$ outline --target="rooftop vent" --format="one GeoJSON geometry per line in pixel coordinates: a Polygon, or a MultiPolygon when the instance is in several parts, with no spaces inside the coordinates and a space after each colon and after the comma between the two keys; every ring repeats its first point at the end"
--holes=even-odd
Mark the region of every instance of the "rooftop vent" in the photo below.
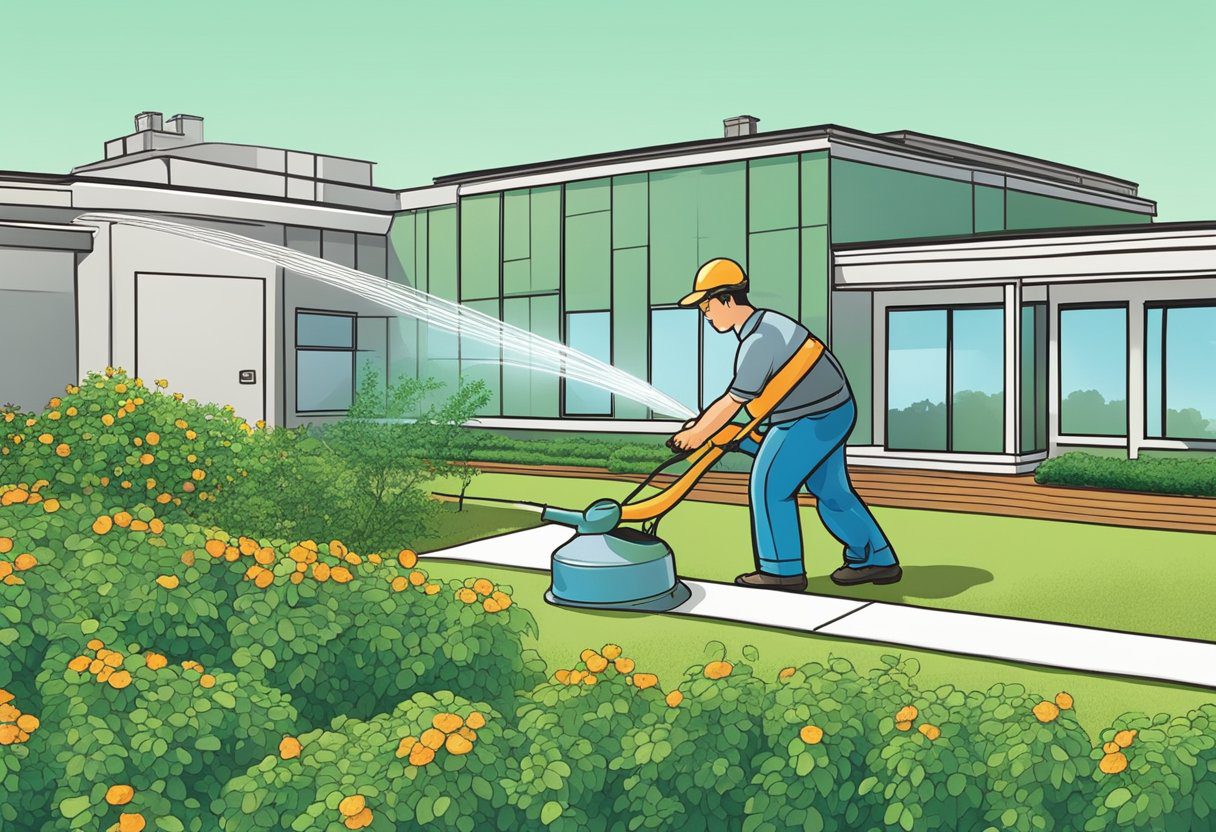
{"type": "Polygon", "coordinates": [[[105,159],[112,159],[140,152],[172,148],[204,142],[202,117],[179,113],[166,121],[161,112],[143,111],[134,116],[135,132],[109,141],[105,143],[105,159]]]}
{"type": "Polygon", "coordinates": [[[724,137],[735,137],[753,135],[758,132],[757,126],[760,119],[753,116],[747,115],[741,115],[724,119],[724,137]]]}

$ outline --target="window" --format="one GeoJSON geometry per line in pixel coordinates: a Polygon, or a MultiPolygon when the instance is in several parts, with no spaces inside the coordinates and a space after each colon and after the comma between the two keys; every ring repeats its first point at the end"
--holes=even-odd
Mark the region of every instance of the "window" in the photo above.
{"type": "Polygon", "coordinates": [[[729,387],[734,375],[734,362],[739,343],[737,335],[731,330],[720,334],[702,315],[701,408],[704,408],[723,395],[729,387]]]}
{"type": "MultiPolygon", "coordinates": [[[[568,346],[605,363],[611,363],[610,313],[604,311],[569,313],[566,317],[566,342],[568,346]]],[[[565,385],[565,413],[571,415],[611,416],[611,392],[583,382],[567,379],[565,385]]]]}
{"type": "Polygon", "coordinates": [[[1021,420],[1019,446],[1021,452],[1026,453],[1047,450],[1046,394],[1047,378],[1047,352],[1046,303],[1029,303],[1022,306],[1021,343],[1020,353],[1021,369],[1021,395],[1020,408],[1021,420]]]}
{"type": "Polygon", "coordinates": [[[1146,435],[1150,438],[1164,438],[1184,440],[1216,440],[1216,379],[1210,367],[1211,356],[1216,353],[1216,304],[1172,304],[1149,307],[1146,311],[1146,403],[1146,435]]]}
{"type": "Polygon", "coordinates": [[[890,448],[946,451],[947,447],[948,425],[946,411],[947,381],[947,310],[924,310],[920,311],[889,311],[888,317],[887,396],[887,417],[886,446],[890,448]]]}
{"type": "Polygon", "coordinates": [[[998,308],[951,309],[951,340],[949,374],[951,379],[951,450],[956,452],[1001,453],[1004,448],[1004,311],[998,308]]]}
{"type": "Polygon", "coordinates": [[[343,411],[348,410],[352,403],[355,379],[355,336],[356,316],[348,313],[296,311],[296,411],[300,413],[343,411]]]}
{"type": "Polygon", "coordinates": [[[698,410],[699,393],[698,382],[700,371],[698,364],[698,319],[702,317],[698,309],[669,308],[651,310],[651,385],[693,410],[698,410]]]}
{"type": "Polygon", "coordinates": [[[1125,305],[1101,307],[1061,307],[1059,315],[1060,434],[1121,437],[1127,434],[1127,313],[1125,305]]]}
{"type": "Polygon", "coordinates": [[[887,409],[887,447],[891,449],[983,453],[1000,453],[1004,447],[1004,335],[1002,307],[961,307],[944,309],[889,310],[888,315],[887,409]]]}
{"type": "Polygon", "coordinates": [[[479,380],[486,384],[490,399],[474,414],[480,416],[501,416],[501,329],[496,326],[499,319],[499,302],[495,300],[466,301],[462,307],[495,320],[490,326],[489,336],[496,340],[492,342],[472,336],[469,332],[485,332],[487,324],[484,320],[476,319],[480,326],[476,325],[472,316],[466,319],[462,316],[463,332],[458,336],[460,384],[465,384],[479,380]]]}

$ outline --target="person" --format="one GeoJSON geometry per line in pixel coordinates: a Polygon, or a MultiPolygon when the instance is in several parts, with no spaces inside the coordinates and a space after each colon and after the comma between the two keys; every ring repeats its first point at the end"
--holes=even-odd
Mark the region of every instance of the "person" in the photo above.
{"type": "MultiPolygon", "coordinates": [[[[756,571],[737,576],[736,585],[800,592],[807,586],[797,500],[799,489],[805,487],[816,499],[818,514],[828,531],[843,545],[844,563],[830,575],[836,585],[889,584],[901,580],[902,570],[892,546],[849,482],[844,445],[856,421],[856,407],[845,375],[837,359],[825,348],[819,359],[770,414],[761,442],[746,437],[738,449],[755,457],[749,480],[749,496],[756,571]]],[[[678,302],[681,307],[698,307],[717,332],[733,330],[739,339],[733,378],[727,391],[673,436],[671,443],[680,450],[694,451],[732,420],[743,406],[758,395],[772,377],[811,334],[799,322],[771,309],[756,309],[749,300],[747,275],[736,261],[720,258],[708,261],[697,271],[693,291],[678,302]]]]}

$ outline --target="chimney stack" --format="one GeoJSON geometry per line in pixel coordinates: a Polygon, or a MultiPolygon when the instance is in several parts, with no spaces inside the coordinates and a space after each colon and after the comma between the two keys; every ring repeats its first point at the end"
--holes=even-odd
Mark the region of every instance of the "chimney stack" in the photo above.
{"type": "Polygon", "coordinates": [[[760,119],[746,114],[734,117],[724,119],[724,137],[736,137],[753,135],[758,132],[757,126],[760,119]]]}
{"type": "Polygon", "coordinates": [[[166,122],[167,130],[183,136],[186,144],[203,143],[203,117],[185,114],[176,114],[166,122]]]}
{"type": "Polygon", "coordinates": [[[144,111],[135,116],[135,124],[136,132],[142,132],[150,130],[160,131],[163,130],[163,113],[152,111],[144,111]]]}

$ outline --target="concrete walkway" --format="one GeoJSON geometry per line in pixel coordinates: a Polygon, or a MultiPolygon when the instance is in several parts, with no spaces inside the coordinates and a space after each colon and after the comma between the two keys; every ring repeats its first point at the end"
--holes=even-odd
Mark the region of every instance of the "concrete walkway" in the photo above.
{"type": "MultiPolygon", "coordinates": [[[[693,594],[689,601],[668,613],[754,624],[830,636],[1062,669],[1180,683],[1216,689],[1216,643],[1121,632],[1077,626],[811,594],[799,594],[750,589],[729,584],[684,579],[693,594]]],[[[574,534],[566,527],[546,525],[427,553],[422,559],[458,560],[534,570],[549,571],[551,553],[574,534]]]]}

